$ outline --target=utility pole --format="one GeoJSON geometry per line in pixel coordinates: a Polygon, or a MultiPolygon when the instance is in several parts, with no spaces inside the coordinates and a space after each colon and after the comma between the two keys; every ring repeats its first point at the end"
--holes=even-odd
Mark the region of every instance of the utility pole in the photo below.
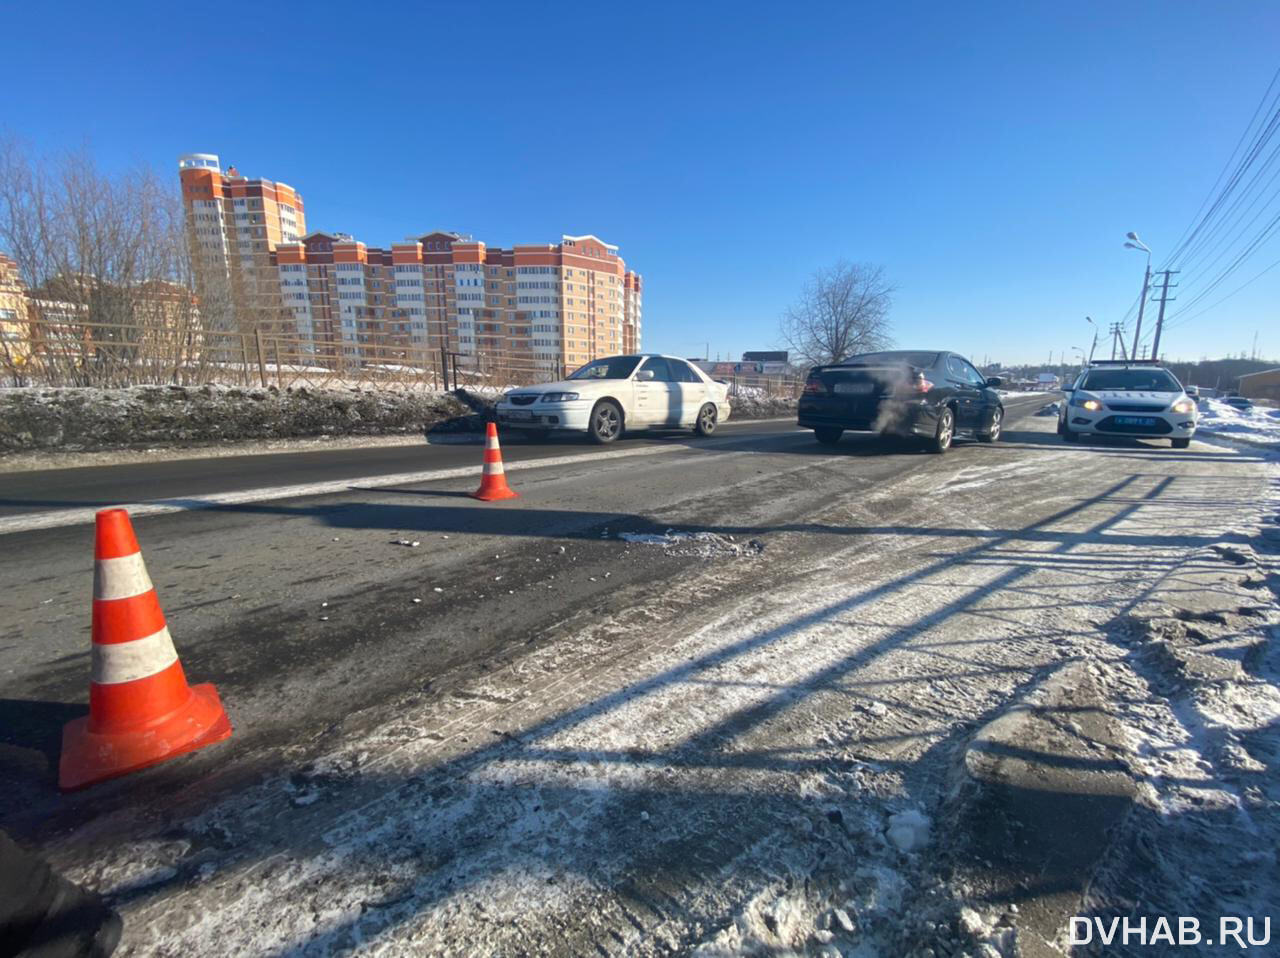
{"type": "Polygon", "coordinates": [[[1116,360],[1117,346],[1122,359],[1128,359],[1123,338],[1123,326],[1119,323],[1112,323],[1110,326],[1110,331],[1112,338],[1112,343],[1111,360],[1116,360]]]}
{"type": "Polygon", "coordinates": [[[1256,361],[1257,359],[1257,346],[1258,332],[1259,331],[1255,330],[1255,334],[1253,340],[1253,345],[1251,353],[1251,358],[1256,361]]]}
{"type": "Polygon", "coordinates": [[[1175,283],[1173,287],[1170,286],[1170,275],[1181,271],[1167,269],[1163,271],[1164,279],[1160,294],[1160,303],[1155,336],[1152,346],[1151,359],[1158,361],[1159,357],[1159,348],[1166,305],[1170,288],[1177,288],[1175,283]]]}
{"type": "Polygon", "coordinates": [[[1148,260],[1144,276],[1144,280],[1142,292],[1139,305],[1139,311],[1133,341],[1132,353],[1136,360],[1138,353],[1138,347],[1144,313],[1145,305],[1148,295],[1150,287],[1151,274],[1150,263],[1150,256],[1148,253],[1148,260]]]}

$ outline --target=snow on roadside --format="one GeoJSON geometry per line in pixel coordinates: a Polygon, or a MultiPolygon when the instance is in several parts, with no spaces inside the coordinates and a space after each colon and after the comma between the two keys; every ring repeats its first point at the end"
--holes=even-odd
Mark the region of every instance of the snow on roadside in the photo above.
{"type": "Polygon", "coordinates": [[[1233,531],[1186,562],[1121,624],[1119,639],[1133,650],[1124,658],[1098,664],[1095,674],[1105,685],[1129,748],[1128,763],[1139,787],[1135,805],[1116,838],[1120,851],[1096,879],[1082,913],[1108,917],[1130,914],[1197,916],[1213,928],[1222,914],[1269,919],[1280,897],[1280,815],[1280,588],[1280,493],[1276,493],[1280,464],[1271,463],[1272,491],[1255,523],[1233,531]],[[1223,565],[1246,574],[1222,574],[1223,565]]]}
{"type": "Polygon", "coordinates": [[[1002,389],[997,389],[996,392],[1001,398],[1014,398],[1053,395],[1053,392],[1043,391],[1026,391],[1002,389]]]}
{"type": "Polygon", "coordinates": [[[759,555],[765,547],[758,538],[739,542],[735,536],[704,531],[696,532],[686,532],[667,530],[664,534],[623,532],[618,534],[618,538],[631,544],[663,547],[665,555],[678,556],[694,556],[705,558],[728,556],[759,555]]]}
{"type": "Polygon", "coordinates": [[[1219,399],[1202,399],[1199,403],[1200,414],[1198,431],[1229,439],[1280,446],[1280,409],[1255,405],[1249,410],[1240,410],[1219,399]]]}

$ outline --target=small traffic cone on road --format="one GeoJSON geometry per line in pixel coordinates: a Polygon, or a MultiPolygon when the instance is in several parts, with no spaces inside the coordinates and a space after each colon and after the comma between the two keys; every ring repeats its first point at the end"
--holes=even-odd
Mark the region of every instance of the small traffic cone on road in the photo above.
{"type": "Polygon", "coordinates": [[[162,610],[148,574],[127,511],[114,508],[96,513],[95,571],[92,622],[92,668],[89,715],[64,726],[59,782],[62,791],[72,791],[149,766],[228,738],[233,731],[213,684],[189,686],[172,642],[162,610]]]}
{"type": "Polygon", "coordinates": [[[518,498],[518,494],[507,485],[499,444],[496,424],[491,421],[487,424],[484,462],[482,479],[479,489],[471,496],[483,501],[487,501],[518,498]]]}

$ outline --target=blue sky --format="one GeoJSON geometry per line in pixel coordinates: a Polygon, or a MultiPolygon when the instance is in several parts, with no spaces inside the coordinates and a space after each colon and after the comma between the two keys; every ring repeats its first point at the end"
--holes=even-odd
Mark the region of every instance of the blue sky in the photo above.
{"type": "MultiPolygon", "coordinates": [[[[556,241],[562,233],[597,233],[646,276],[645,347],[692,355],[777,346],[778,318],[813,270],[841,258],[882,264],[898,288],[892,318],[900,345],[939,345],[1006,361],[1031,361],[1090,343],[1085,314],[1105,324],[1124,315],[1140,289],[1144,257],[1121,247],[1126,230],[1137,230],[1160,258],[1190,224],[1280,63],[1280,7],[1273,2],[860,3],[286,4],[219,7],[138,3],[10,6],[5,14],[7,94],[0,125],[42,152],[88,145],[108,170],[146,163],[174,173],[180,152],[216,152],[244,173],[287,181],[304,196],[309,228],[342,230],[376,246],[435,228],[457,229],[494,244],[556,241]]],[[[1252,350],[1280,359],[1280,267],[1217,309],[1168,332],[1165,354],[1188,358],[1252,350]]],[[[1225,293],[1280,257],[1275,240],[1221,289],[1225,293]]]]}

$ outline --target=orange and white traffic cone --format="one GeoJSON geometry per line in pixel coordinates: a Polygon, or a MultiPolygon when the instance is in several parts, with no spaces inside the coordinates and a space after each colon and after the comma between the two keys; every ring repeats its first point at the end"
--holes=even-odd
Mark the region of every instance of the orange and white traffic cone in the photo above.
{"type": "Polygon", "coordinates": [[[92,622],[92,668],[89,716],[71,721],[64,728],[59,780],[61,790],[70,791],[150,766],[228,738],[233,731],[213,684],[188,686],[128,516],[124,509],[110,509],[96,513],[95,571],[92,622]]]}
{"type": "Polygon", "coordinates": [[[472,494],[474,498],[487,501],[518,498],[518,494],[507,485],[499,444],[496,423],[490,421],[487,425],[483,472],[481,484],[478,490],[472,494]]]}

